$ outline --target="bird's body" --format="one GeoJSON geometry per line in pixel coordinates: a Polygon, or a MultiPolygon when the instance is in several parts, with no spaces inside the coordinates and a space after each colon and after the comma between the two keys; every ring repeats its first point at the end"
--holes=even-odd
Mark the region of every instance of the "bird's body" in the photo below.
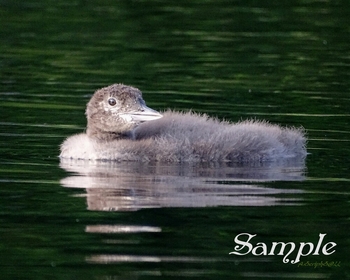
{"type": "Polygon", "coordinates": [[[191,112],[186,113],[170,111],[166,111],[161,115],[157,112],[146,107],[139,90],[131,87],[117,84],[97,91],[88,104],[86,112],[88,121],[87,133],[78,134],[67,138],[61,146],[61,152],[60,157],[65,158],[92,160],[133,161],[197,162],[204,161],[239,162],[273,161],[301,157],[306,157],[306,141],[304,129],[285,128],[262,121],[251,120],[235,123],[231,123],[191,112]]]}

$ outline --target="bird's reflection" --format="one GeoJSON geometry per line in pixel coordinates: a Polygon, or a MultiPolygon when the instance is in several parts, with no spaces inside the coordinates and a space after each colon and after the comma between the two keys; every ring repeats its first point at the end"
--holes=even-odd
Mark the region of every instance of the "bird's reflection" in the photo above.
{"type": "Polygon", "coordinates": [[[89,210],[110,211],[133,211],[146,208],[173,207],[203,207],[226,206],[266,206],[292,204],[300,204],[300,196],[296,195],[302,190],[281,188],[276,183],[266,187],[266,182],[279,181],[301,181],[305,179],[305,164],[304,159],[270,163],[238,164],[218,163],[199,163],[193,164],[185,163],[177,164],[126,162],[100,162],[65,160],[61,160],[60,167],[73,174],[61,180],[61,184],[65,187],[85,189],[86,193],[87,206],[89,210]]]}

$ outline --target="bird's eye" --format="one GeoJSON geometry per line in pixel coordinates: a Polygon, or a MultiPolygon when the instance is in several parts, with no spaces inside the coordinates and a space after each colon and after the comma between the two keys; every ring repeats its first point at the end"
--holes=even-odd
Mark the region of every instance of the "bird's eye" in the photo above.
{"type": "Polygon", "coordinates": [[[108,104],[111,106],[115,106],[117,103],[116,99],[114,98],[109,98],[108,100],[108,104]]]}

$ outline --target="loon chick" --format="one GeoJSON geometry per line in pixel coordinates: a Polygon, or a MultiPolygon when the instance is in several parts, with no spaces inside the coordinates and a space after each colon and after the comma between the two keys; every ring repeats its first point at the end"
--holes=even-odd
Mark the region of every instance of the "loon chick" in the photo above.
{"type": "Polygon", "coordinates": [[[96,91],[87,105],[86,113],[87,119],[87,128],[86,133],[81,133],[67,138],[61,146],[60,158],[71,159],[124,161],[136,161],[197,162],[210,161],[233,162],[250,162],[273,161],[302,157],[306,156],[306,140],[304,128],[286,128],[271,124],[265,121],[249,120],[236,123],[231,123],[191,112],[183,113],[169,110],[161,114],[147,107],[140,91],[136,88],[120,84],[115,84],[96,91]]]}

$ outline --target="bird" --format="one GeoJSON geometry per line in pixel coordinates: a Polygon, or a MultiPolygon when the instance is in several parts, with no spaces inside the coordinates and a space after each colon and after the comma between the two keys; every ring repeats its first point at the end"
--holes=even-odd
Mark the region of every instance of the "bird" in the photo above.
{"type": "Polygon", "coordinates": [[[189,162],[225,162],[248,163],[284,160],[298,158],[305,158],[307,154],[306,145],[306,130],[302,127],[284,127],[264,120],[248,119],[235,123],[191,111],[181,112],[169,109],[161,113],[146,106],[140,90],[134,87],[122,84],[115,84],[96,90],[87,105],[86,111],[87,123],[86,131],[69,137],[61,144],[59,158],[64,159],[95,161],[126,161],[189,162]]]}

